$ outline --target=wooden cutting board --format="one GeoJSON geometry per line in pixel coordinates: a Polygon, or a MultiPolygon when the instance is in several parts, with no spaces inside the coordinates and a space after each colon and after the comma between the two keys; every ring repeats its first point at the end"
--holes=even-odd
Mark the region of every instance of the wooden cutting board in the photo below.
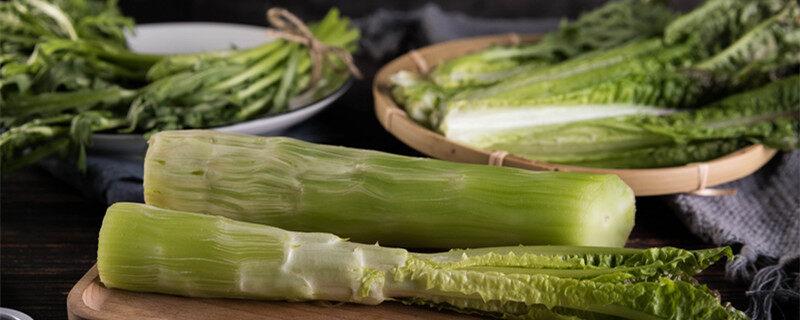
{"type": "Polygon", "coordinates": [[[376,306],[369,306],[353,304],[272,302],[231,299],[202,299],[150,293],[140,293],[106,288],[100,281],[95,265],[79,280],[69,293],[67,300],[68,319],[72,320],[85,319],[182,319],[191,320],[222,319],[230,320],[253,319],[346,319],[355,320],[378,319],[479,319],[447,311],[438,311],[424,307],[408,306],[395,302],[389,302],[376,306]]]}

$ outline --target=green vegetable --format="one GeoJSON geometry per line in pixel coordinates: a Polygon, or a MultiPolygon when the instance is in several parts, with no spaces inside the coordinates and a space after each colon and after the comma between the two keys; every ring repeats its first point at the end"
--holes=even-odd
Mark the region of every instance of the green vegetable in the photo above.
{"type": "Polygon", "coordinates": [[[510,247],[458,250],[443,253],[419,254],[404,250],[349,242],[331,234],[291,232],[272,227],[231,220],[223,217],[168,210],[140,204],[118,203],[108,208],[100,233],[98,247],[98,271],[103,285],[112,288],[200,297],[216,297],[298,301],[323,300],[375,304],[388,300],[445,307],[463,312],[478,312],[486,316],[540,319],[544,317],[560,319],[746,319],[745,315],[729,306],[722,306],[715,295],[704,286],[689,282],[691,276],[721,258],[732,256],[729,248],[688,251],[672,248],[634,249],[587,247],[510,247]]]}
{"type": "MultiPolygon", "coordinates": [[[[484,125],[498,124],[502,126],[502,121],[471,119],[473,114],[478,117],[508,114],[513,119],[523,122],[532,122],[541,121],[542,117],[527,114],[531,112],[539,112],[543,108],[536,99],[544,97],[551,100],[553,95],[604,83],[611,79],[629,77],[637,69],[640,73],[670,76],[675,73],[666,69],[662,60],[671,61],[683,55],[684,48],[665,52],[654,58],[640,61],[634,58],[650,56],[664,48],[659,40],[648,40],[631,43],[614,49],[593,52],[574,59],[521,74],[494,85],[479,89],[450,92],[440,88],[431,82],[406,72],[393,75],[392,79],[394,97],[414,119],[446,133],[454,128],[458,128],[462,116],[468,116],[466,124],[474,123],[484,125]],[[511,114],[518,112],[523,114],[511,114]]],[[[627,108],[633,114],[642,108],[627,108]]]]}
{"type": "Polygon", "coordinates": [[[38,0],[16,0],[0,3],[0,29],[4,36],[0,49],[0,54],[3,58],[0,64],[0,102],[23,100],[40,93],[77,90],[100,89],[110,86],[130,87],[140,84],[147,69],[161,57],[131,53],[125,48],[124,29],[134,26],[132,20],[119,14],[115,1],[79,0],[60,0],[49,2],[38,0]]]}
{"type": "Polygon", "coordinates": [[[682,47],[669,50],[660,50],[660,41],[652,40],[625,46],[605,52],[596,53],[562,63],[523,77],[516,78],[479,90],[461,92],[442,103],[443,116],[438,128],[448,138],[465,142],[506,130],[626,115],[658,115],[669,114],[676,108],[695,104],[716,85],[710,74],[699,72],[685,72],[677,67],[687,51],[682,47]]]}
{"type": "Polygon", "coordinates": [[[441,116],[437,106],[448,97],[446,93],[432,82],[408,71],[401,71],[391,76],[390,80],[393,86],[392,91],[392,95],[397,102],[402,105],[409,116],[416,121],[434,128],[438,127],[441,116]]]}
{"type": "Polygon", "coordinates": [[[800,128],[800,76],[793,76],[758,89],[731,96],[695,111],[684,111],[661,116],[642,116],[618,117],[508,130],[474,138],[469,137],[464,142],[490,150],[503,150],[533,159],[569,164],[590,166],[639,167],[652,167],[676,165],[715,158],[750,143],[762,143],[770,147],[786,150],[798,148],[798,135],[800,128]]]}
{"type": "MultiPolygon", "coordinates": [[[[392,92],[397,102],[404,106],[412,118],[440,132],[449,139],[483,149],[507,151],[519,156],[559,163],[598,167],[633,168],[673,166],[716,158],[752,143],[762,143],[788,151],[797,147],[793,134],[798,117],[785,114],[766,114],[756,120],[748,118],[752,102],[740,101],[743,108],[712,119],[727,129],[699,134],[681,125],[685,117],[699,117],[692,124],[703,128],[706,115],[717,107],[695,113],[681,110],[695,109],[726,97],[767,85],[778,80],[795,77],[800,63],[800,10],[796,1],[772,0],[741,1],[737,0],[709,0],[700,7],[676,19],[669,24],[663,37],[610,45],[609,49],[597,50],[557,63],[528,69],[487,86],[448,90],[436,83],[436,75],[426,78],[403,74],[395,74],[392,92]]],[[[775,107],[789,113],[792,101],[780,99],[775,107]]],[[[489,68],[508,59],[487,62],[474,60],[476,71],[483,62],[489,68]]],[[[797,87],[784,85],[776,91],[798,91],[797,87]]],[[[463,59],[473,59],[482,53],[476,53],[463,59]]],[[[501,50],[493,47],[487,54],[501,50]]],[[[758,93],[769,95],[768,90],[758,93]]]]}
{"type": "MultiPolygon", "coordinates": [[[[311,63],[307,47],[280,40],[251,49],[167,56],[141,54],[130,51],[126,46],[124,30],[133,26],[133,20],[121,15],[114,0],[13,0],[0,3],[0,133],[3,144],[3,168],[10,171],[54,154],[75,155],[79,167],[84,168],[85,149],[91,142],[90,133],[97,131],[150,134],[159,130],[189,128],[205,128],[232,124],[265,115],[289,111],[294,106],[307,104],[341,87],[349,75],[339,69],[344,66],[337,58],[326,55],[321,79],[314,88],[309,88],[311,63]],[[115,125],[90,126],[88,121],[77,121],[86,113],[86,118],[96,118],[98,114],[115,125]],[[48,123],[45,135],[39,129],[43,122],[48,123]],[[88,133],[84,136],[68,136],[72,132],[88,133]]],[[[321,22],[310,25],[314,33],[325,44],[351,51],[356,50],[359,33],[335,8],[321,22]]]]}
{"type": "Polygon", "coordinates": [[[436,67],[431,74],[431,79],[437,85],[447,90],[472,86],[481,86],[495,83],[514,75],[534,72],[542,66],[574,57],[591,51],[609,49],[633,41],[646,39],[660,35],[674,15],[665,5],[663,1],[649,0],[622,0],[610,2],[599,8],[584,14],[573,22],[564,21],[557,31],[545,35],[542,40],[533,44],[512,46],[497,46],[447,61],[436,67]]]}
{"type": "MultiPolygon", "coordinates": [[[[204,128],[225,125],[251,119],[257,116],[284,112],[289,110],[290,100],[297,97],[309,80],[300,81],[310,75],[311,63],[307,47],[279,40],[251,49],[233,52],[170,57],[162,60],[151,69],[148,75],[152,82],[144,88],[132,105],[128,113],[132,131],[151,133],[163,130],[190,128],[204,128]]],[[[349,19],[340,16],[338,10],[332,8],[322,21],[311,26],[311,30],[318,39],[329,46],[340,47],[354,52],[360,32],[352,26],[349,19]]],[[[348,74],[338,69],[344,65],[332,57],[325,57],[330,63],[317,87],[308,89],[314,99],[329,94],[340,87],[347,79],[348,74]]]]}
{"type": "Polygon", "coordinates": [[[136,93],[135,88],[143,83],[147,69],[159,60],[159,56],[132,53],[126,49],[123,30],[133,26],[132,20],[119,14],[115,1],[79,0],[14,0],[0,3],[0,101],[1,124],[0,145],[3,172],[9,172],[55,154],[71,155],[80,169],[85,167],[85,147],[90,144],[91,132],[125,128],[124,111],[136,93]]]}
{"type": "Polygon", "coordinates": [[[567,84],[573,87],[585,86],[587,81],[583,80],[580,84],[574,84],[573,81],[588,78],[589,84],[601,81],[607,76],[625,74],[629,73],[629,68],[639,66],[644,68],[649,60],[651,65],[656,61],[660,62],[657,67],[683,57],[687,49],[679,48],[662,53],[663,47],[661,41],[655,39],[634,42],[610,49],[596,51],[556,64],[545,67],[513,77],[489,87],[472,90],[459,91],[452,99],[457,100],[463,100],[490,97],[505,93],[512,93],[516,90],[526,91],[543,92],[556,85],[540,84],[554,82],[567,84]],[[643,62],[637,59],[647,57],[643,62]]]}
{"type": "Polygon", "coordinates": [[[792,1],[782,0],[707,0],[704,4],[690,12],[679,17],[669,24],[664,32],[664,39],[667,44],[675,44],[683,42],[692,42],[701,53],[710,55],[728,46],[761,22],[774,15],[792,1]]]}
{"type": "Polygon", "coordinates": [[[124,119],[115,118],[107,112],[97,111],[88,111],[75,116],[66,114],[47,118],[39,118],[10,129],[0,134],[0,159],[2,165],[0,170],[7,172],[35,163],[44,158],[56,154],[67,154],[73,151],[78,167],[83,170],[85,166],[85,146],[89,144],[89,140],[92,132],[118,128],[125,125],[124,119]]]}
{"type": "Polygon", "coordinates": [[[758,72],[763,72],[778,69],[776,66],[797,66],[800,62],[800,9],[794,0],[785,5],[784,9],[753,28],[728,47],[708,59],[697,64],[694,68],[720,73],[731,74],[733,78],[743,78],[752,76],[752,69],[763,68],[758,72]]]}
{"type": "Polygon", "coordinates": [[[634,200],[632,191],[617,176],[574,173],[532,172],[526,170],[454,163],[429,159],[405,157],[378,152],[313,144],[286,138],[269,138],[227,134],[210,131],[169,131],[152,135],[145,161],[144,190],[146,203],[163,208],[222,215],[240,220],[271,225],[291,230],[329,232],[347,237],[353,241],[412,247],[451,248],[519,244],[546,244],[623,246],[633,226],[634,200]]]}

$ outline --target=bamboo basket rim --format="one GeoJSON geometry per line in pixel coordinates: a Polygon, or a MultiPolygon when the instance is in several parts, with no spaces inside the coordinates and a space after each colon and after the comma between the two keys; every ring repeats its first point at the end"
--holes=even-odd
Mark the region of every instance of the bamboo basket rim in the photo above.
{"type": "Polygon", "coordinates": [[[763,166],[778,152],[759,144],[751,145],[721,157],[707,161],[679,166],[658,168],[624,169],[598,168],[556,164],[529,159],[500,151],[491,151],[474,148],[448,139],[442,135],[422,126],[409,117],[404,110],[395,103],[391,96],[389,77],[398,71],[405,70],[424,74],[443,61],[493,45],[506,45],[537,41],[542,37],[536,34],[522,35],[512,33],[506,34],[475,37],[444,42],[411,51],[389,62],[378,71],[372,85],[376,117],[385,129],[407,145],[431,157],[452,161],[514,167],[539,171],[552,171],[606,173],[618,175],[632,188],[637,196],[649,196],[691,192],[700,195],[711,196],[733,194],[735,190],[709,188],[720,184],[736,180],[751,174],[763,166]]]}

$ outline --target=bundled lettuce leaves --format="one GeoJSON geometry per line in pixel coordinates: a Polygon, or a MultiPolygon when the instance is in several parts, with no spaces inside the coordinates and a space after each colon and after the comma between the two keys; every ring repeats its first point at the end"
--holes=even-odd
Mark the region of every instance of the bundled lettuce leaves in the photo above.
{"type": "Polygon", "coordinates": [[[692,276],[721,258],[732,256],[729,248],[720,248],[690,251],[673,248],[632,249],[589,247],[508,247],[456,250],[441,253],[419,254],[399,249],[349,242],[331,234],[291,232],[268,226],[236,221],[224,217],[169,210],[134,203],[118,203],[108,208],[99,236],[97,265],[101,281],[110,288],[191,296],[300,301],[327,300],[373,305],[389,300],[428,305],[487,316],[526,319],[745,319],[744,314],[729,306],[721,305],[716,295],[705,286],[690,282],[692,276]]]}
{"type": "MultiPolygon", "coordinates": [[[[391,77],[394,98],[404,106],[413,119],[432,128],[436,128],[441,120],[442,111],[439,105],[451,95],[468,90],[492,85],[510,77],[536,81],[537,77],[526,77],[534,74],[549,77],[567,73],[575,73],[570,64],[555,68],[548,68],[551,64],[594,51],[600,51],[658,36],[675,15],[660,1],[644,0],[625,0],[611,2],[583,15],[573,22],[564,22],[558,30],[545,36],[542,40],[535,43],[515,46],[497,46],[447,61],[436,67],[426,79],[404,71],[391,77]]],[[[637,54],[643,54],[660,46],[651,41],[638,51],[617,50],[600,57],[587,57],[577,64],[576,70],[589,66],[599,67],[626,60],[637,54]]],[[[520,81],[503,81],[507,83],[520,81]]]]}
{"type": "Polygon", "coordinates": [[[710,55],[728,46],[750,30],[777,13],[793,2],[792,0],[707,0],[699,7],[677,18],[669,24],[664,32],[664,41],[668,44],[675,44],[687,42],[691,42],[704,54],[710,55]]]}
{"type": "Polygon", "coordinates": [[[670,166],[716,158],[752,143],[761,143],[773,148],[788,150],[798,148],[798,139],[800,120],[800,76],[793,76],[744,93],[733,95],[702,108],[665,115],[643,115],[608,118],[506,130],[483,136],[471,136],[464,142],[489,150],[503,150],[530,158],[558,163],[597,167],[637,168],[670,166]]]}
{"type": "Polygon", "coordinates": [[[623,0],[610,2],[599,8],[584,14],[572,22],[564,21],[557,31],[545,35],[541,41],[535,43],[512,46],[497,46],[450,60],[436,67],[431,74],[432,82],[446,90],[475,86],[483,86],[493,84],[513,75],[530,72],[542,66],[561,61],[595,50],[607,49],[633,41],[660,36],[668,23],[673,19],[674,15],[665,5],[664,1],[652,0],[623,0]]]}
{"type": "Polygon", "coordinates": [[[668,114],[673,109],[697,107],[719,95],[736,88],[743,77],[754,73],[740,70],[767,67],[758,71],[776,70],[778,66],[796,66],[800,61],[800,22],[797,3],[786,5],[782,11],[758,25],[729,47],[706,59],[695,52],[693,43],[665,47],[659,39],[637,42],[609,50],[594,53],[508,79],[490,87],[459,92],[440,102],[439,113],[443,118],[438,124],[439,131],[456,140],[466,140],[462,137],[478,134],[490,134],[494,128],[500,130],[637,114],[651,115],[668,114]]]}
{"type": "Polygon", "coordinates": [[[693,66],[695,69],[713,72],[719,75],[726,75],[733,86],[743,86],[763,83],[765,77],[775,78],[777,73],[796,73],[800,64],[800,6],[795,2],[790,2],[780,11],[754,27],[730,45],[711,57],[693,66]]]}
{"type": "Polygon", "coordinates": [[[298,231],[329,232],[360,242],[420,248],[478,247],[523,244],[542,244],[623,246],[633,226],[635,206],[632,190],[616,175],[574,173],[534,172],[519,169],[492,167],[394,155],[380,152],[314,144],[287,138],[245,136],[208,131],[186,130],[161,132],[151,137],[144,165],[144,196],[147,204],[169,209],[222,215],[239,220],[260,223],[298,231]]]}
{"type": "MultiPolygon", "coordinates": [[[[664,48],[659,40],[646,40],[631,43],[617,48],[593,52],[561,63],[543,67],[514,76],[491,86],[467,90],[445,90],[429,80],[406,71],[402,71],[392,76],[393,92],[395,100],[402,104],[411,117],[432,127],[445,126],[442,121],[448,121],[450,111],[466,104],[479,105],[485,102],[491,105],[493,109],[504,104],[511,106],[527,104],[524,100],[540,95],[556,93],[553,89],[562,92],[599,82],[612,72],[619,76],[630,74],[629,65],[640,68],[661,68],[663,63],[651,61],[640,62],[634,58],[649,56],[664,48]]],[[[681,57],[666,51],[660,59],[672,60],[681,57]]]]}
{"type": "MultiPolygon", "coordinates": [[[[413,81],[395,81],[394,95],[413,118],[440,132],[450,139],[485,149],[502,150],[533,159],[600,167],[662,167],[712,159],[752,143],[765,143],[772,146],[773,133],[762,135],[736,131],[738,135],[710,136],[675,143],[665,136],[654,138],[651,134],[635,138],[641,132],[628,130],[624,139],[636,139],[635,145],[616,145],[596,132],[613,130],[604,128],[631,119],[652,119],[684,116],[684,110],[706,106],[725,97],[764,86],[772,82],[796,76],[800,66],[800,9],[795,1],[743,1],[709,0],[703,6],[670,22],[664,37],[630,42],[610,49],[598,50],[561,62],[525,71],[489,86],[452,91],[444,90],[425,77],[396,74],[398,80],[409,79],[413,81]],[[556,137],[557,130],[566,130],[563,137],[556,137]]],[[[791,144],[778,144],[783,150],[796,148],[791,144]]],[[[784,90],[798,90],[789,86],[784,90]]],[[[624,130],[616,127],[617,134],[624,130]]]]}

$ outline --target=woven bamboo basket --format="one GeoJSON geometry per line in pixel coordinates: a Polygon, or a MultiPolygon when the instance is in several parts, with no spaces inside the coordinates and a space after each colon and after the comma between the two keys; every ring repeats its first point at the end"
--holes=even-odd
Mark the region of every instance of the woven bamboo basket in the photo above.
{"type": "Polygon", "coordinates": [[[535,170],[605,173],[611,173],[620,176],[634,191],[637,196],[660,195],[691,192],[701,195],[723,195],[732,193],[736,190],[723,190],[709,188],[716,185],[739,179],[753,173],[767,162],[776,154],[775,150],[759,145],[752,145],[722,157],[701,163],[694,163],[683,166],[646,169],[609,169],[562,165],[532,160],[499,151],[481,150],[449,140],[439,133],[430,130],[416,123],[393,100],[390,93],[390,76],[398,71],[405,70],[425,74],[438,63],[471,52],[477,51],[492,45],[510,44],[537,41],[540,36],[528,35],[506,34],[471,38],[446,42],[412,51],[392,61],[379,70],[373,83],[376,116],[384,128],[404,143],[425,154],[437,158],[452,161],[514,167],[535,170]]]}

